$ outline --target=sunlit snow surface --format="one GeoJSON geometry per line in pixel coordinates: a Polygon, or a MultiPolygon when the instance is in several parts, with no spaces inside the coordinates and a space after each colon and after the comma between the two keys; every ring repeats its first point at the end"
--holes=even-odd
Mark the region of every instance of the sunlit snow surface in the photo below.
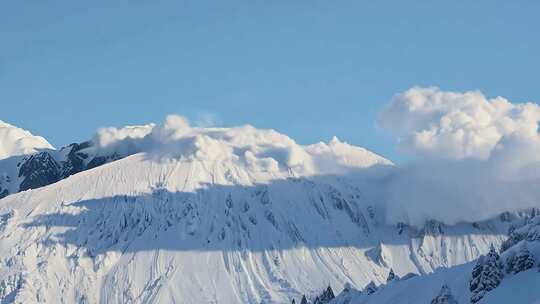
{"type": "MultiPolygon", "coordinates": [[[[458,303],[470,303],[469,283],[471,279],[471,275],[475,262],[473,262],[448,268],[438,269],[433,273],[404,280],[395,281],[388,284],[384,284],[374,293],[369,295],[357,290],[341,293],[331,304],[391,304],[395,303],[404,304],[429,303],[437,296],[442,286],[445,285],[449,287],[452,295],[458,303]]],[[[510,303],[529,304],[535,304],[540,303],[540,290],[536,287],[540,286],[540,276],[537,266],[525,271],[515,274],[506,273],[500,285],[485,295],[478,303],[483,304],[506,304],[510,303]]],[[[539,256],[538,244],[535,244],[533,254],[539,256]]]]}
{"type": "Polygon", "coordinates": [[[248,126],[233,128],[192,128],[181,117],[171,116],[161,125],[102,129],[84,152],[90,156],[115,155],[109,163],[71,176],[49,186],[10,195],[0,200],[0,302],[103,303],[287,303],[304,295],[314,296],[330,285],[338,293],[346,283],[361,289],[370,282],[384,283],[391,267],[399,277],[410,273],[429,274],[438,269],[464,264],[487,252],[490,244],[499,245],[505,237],[510,223],[497,217],[482,222],[447,225],[432,220],[415,227],[386,221],[387,206],[380,202],[380,186],[394,169],[391,162],[364,149],[333,139],[329,142],[305,146],[274,130],[261,130],[248,126]]]}
{"type": "Polygon", "coordinates": [[[53,147],[42,137],[33,135],[29,132],[11,125],[0,120],[0,160],[13,156],[33,153],[41,149],[52,149],[53,147]]]}
{"type": "MultiPolygon", "coordinates": [[[[333,303],[429,303],[446,283],[461,304],[469,301],[468,283],[473,261],[492,246],[499,247],[522,210],[538,206],[538,187],[539,107],[530,103],[516,106],[500,98],[488,100],[477,92],[458,94],[418,88],[396,98],[383,120],[406,130],[405,138],[415,139],[412,150],[419,149],[434,157],[399,167],[379,155],[336,139],[304,146],[278,131],[257,129],[249,125],[229,128],[193,128],[183,117],[171,115],[161,124],[100,129],[92,140],[56,151],[42,138],[0,121],[0,195],[7,197],[0,199],[0,303],[290,303],[306,294],[311,300],[330,285],[336,294],[350,284],[350,294],[342,293],[333,303]],[[49,160],[53,168],[79,169],[32,184],[30,188],[49,186],[17,193],[27,175],[20,173],[21,165],[40,151],[36,167],[49,160]],[[359,291],[372,281],[381,288],[369,297],[359,291]],[[399,276],[410,279],[386,282],[391,269],[399,276]],[[447,155],[448,140],[460,148],[447,155]],[[446,136],[465,132],[471,136],[463,137],[446,136]],[[70,163],[74,159],[83,163],[70,163]]],[[[505,278],[499,287],[485,296],[481,303],[527,303],[535,301],[537,292],[527,287],[539,284],[536,268],[505,278]]]]}
{"type": "Polygon", "coordinates": [[[418,229],[405,226],[385,225],[381,210],[369,199],[369,185],[362,183],[362,173],[335,175],[325,174],[303,175],[289,168],[273,170],[253,170],[245,160],[232,157],[157,157],[153,153],[142,152],[73,176],[49,186],[8,196],[0,201],[0,287],[0,295],[4,301],[26,302],[151,303],[287,303],[303,294],[315,294],[330,284],[338,292],[346,282],[360,289],[371,281],[384,282],[391,266],[400,277],[408,272],[429,273],[437,268],[463,264],[486,252],[490,243],[500,244],[508,226],[497,219],[473,226],[469,224],[446,226],[434,222],[418,229]]]}

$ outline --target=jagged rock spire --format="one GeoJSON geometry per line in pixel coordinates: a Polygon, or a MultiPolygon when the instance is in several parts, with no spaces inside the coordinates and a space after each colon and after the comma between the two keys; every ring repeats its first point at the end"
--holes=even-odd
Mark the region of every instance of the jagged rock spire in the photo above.
{"type": "Polygon", "coordinates": [[[377,285],[372,281],[364,288],[364,293],[368,295],[375,293],[378,289],[377,285]]]}
{"type": "Polygon", "coordinates": [[[387,283],[388,283],[397,279],[397,277],[394,272],[392,268],[391,268],[387,278],[387,283]]]}

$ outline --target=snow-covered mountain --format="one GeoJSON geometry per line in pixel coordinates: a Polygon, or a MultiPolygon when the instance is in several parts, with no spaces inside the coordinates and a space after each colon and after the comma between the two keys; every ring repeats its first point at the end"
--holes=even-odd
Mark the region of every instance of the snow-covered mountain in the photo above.
{"type": "MultiPolygon", "coordinates": [[[[101,148],[104,139],[99,137],[80,143],[73,143],[58,150],[54,149],[44,138],[31,135],[28,131],[0,122],[0,170],[0,199],[10,194],[46,186],[75,174],[127,156],[136,152],[125,148],[109,149],[101,148]],[[5,157],[1,157],[3,151],[5,157]]],[[[121,130],[125,134],[117,135],[117,139],[127,139],[145,136],[153,125],[136,127],[126,127],[121,130]]]]}
{"type": "Polygon", "coordinates": [[[42,137],[33,135],[30,132],[14,126],[0,120],[0,159],[4,159],[13,156],[33,153],[42,149],[52,149],[52,146],[42,137]]]}
{"type": "MultiPolygon", "coordinates": [[[[25,179],[19,177],[20,168],[24,159],[28,155],[36,154],[40,151],[52,151],[53,147],[42,137],[33,135],[30,132],[1,121],[0,122],[0,198],[19,190],[19,185],[25,179]]],[[[29,162],[24,170],[29,174],[30,168],[35,166],[29,162]]],[[[40,162],[44,164],[48,161],[44,159],[40,162]]]]}
{"type": "Polygon", "coordinates": [[[59,150],[55,150],[51,148],[42,149],[38,152],[20,155],[16,155],[0,160],[0,198],[7,196],[9,194],[30,189],[34,189],[54,183],[71,175],[82,171],[90,169],[119,158],[120,156],[113,153],[106,155],[95,155],[94,142],[88,141],[79,144],[75,143],[63,148],[59,150]]]}
{"type": "Polygon", "coordinates": [[[334,137],[328,145],[323,143],[307,146],[299,146],[290,138],[271,130],[259,131],[249,126],[227,131],[222,129],[192,129],[179,117],[171,116],[162,127],[151,124],[140,126],[128,126],[120,129],[112,128],[101,129],[96,137],[91,140],[80,143],[74,143],[55,151],[42,137],[34,137],[29,132],[6,124],[12,131],[6,133],[28,135],[19,142],[35,144],[18,145],[7,140],[2,141],[3,151],[11,151],[4,159],[0,158],[0,198],[12,193],[41,187],[51,184],[75,174],[136,153],[149,152],[153,155],[172,157],[190,153],[193,145],[199,149],[198,153],[222,153],[222,157],[242,158],[250,169],[272,171],[279,171],[279,166],[284,165],[291,169],[296,169],[295,174],[307,174],[338,173],[351,168],[365,168],[376,164],[388,166],[391,162],[364,149],[343,143],[334,137]],[[232,137],[239,142],[230,143],[225,147],[221,147],[219,141],[224,138],[213,139],[212,136],[219,134],[232,137]],[[260,145],[254,150],[245,148],[251,145],[260,145]],[[241,151],[229,151],[230,148],[241,149],[241,151]],[[256,158],[253,152],[261,154],[256,158]],[[19,147],[15,152],[14,146],[19,147]],[[273,156],[266,157],[265,153],[273,156]]]}
{"type": "MultiPolygon", "coordinates": [[[[540,285],[540,215],[536,209],[526,213],[522,213],[513,219],[508,239],[497,248],[495,246],[485,255],[475,261],[450,268],[441,268],[428,275],[399,278],[381,285],[370,290],[366,288],[359,290],[352,288],[347,288],[333,300],[330,304],[358,304],[421,303],[444,304],[467,303],[503,304],[508,303],[540,303],[540,291],[535,287],[540,285]]],[[[507,221],[511,215],[505,214],[507,221]]]]}
{"type": "MultiPolygon", "coordinates": [[[[0,303],[291,303],[292,299],[299,303],[304,294],[310,301],[329,287],[338,294],[346,285],[351,292],[386,283],[390,271],[397,277],[419,276],[422,280],[438,276],[439,268],[468,272],[469,263],[489,251],[491,245],[502,247],[510,227],[523,220],[523,214],[511,214],[480,222],[449,225],[430,220],[420,227],[387,223],[375,188],[387,178],[393,167],[391,162],[364,149],[333,139],[329,142],[305,146],[274,130],[261,130],[248,126],[233,128],[192,128],[179,118],[171,117],[162,125],[104,129],[90,142],[1,160],[0,166],[5,172],[3,182],[10,194],[0,200],[0,303]]],[[[389,285],[399,285],[408,280],[390,280],[389,285]]]]}

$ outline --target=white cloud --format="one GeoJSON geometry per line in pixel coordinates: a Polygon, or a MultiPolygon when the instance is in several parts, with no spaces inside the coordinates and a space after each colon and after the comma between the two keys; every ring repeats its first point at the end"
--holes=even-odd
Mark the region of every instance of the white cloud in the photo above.
{"type": "Polygon", "coordinates": [[[112,127],[106,128],[102,128],[97,131],[97,135],[95,141],[101,148],[105,148],[115,144],[119,141],[130,139],[139,139],[144,137],[151,132],[155,125],[153,124],[147,124],[149,125],[135,126],[128,126],[121,128],[116,128],[112,127]]]}
{"type": "Polygon", "coordinates": [[[384,203],[390,222],[402,221],[420,225],[426,220],[434,219],[448,223],[485,220],[506,211],[515,211],[540,206],[540,190],[537,186],[540,182],[540,137],[537,130],[540,117],[540,107],[533,103],[515,104],[501,97],[489,99],[478,91],[461,93],[441,91],[437,88],[412,88],[394,98],[380,116],[379,124],[395,134],[402,149],[416,156],[415,161],[396,168],[381,188],[381,199],[384,203]]]}
{"type": "Polygon", "coordinates": [[[214,113],[206,112],[202,112],[198,114],[197,115],[195,121],[195,126],[205,128],[214,127],[218,126],[222,124],[222,122],[218,115],[214,113]]]}
{"type": "MultiPolygon", "coordinates": [[[[401,166],[387,167],[383,170],[361,170],[367,173],[358,184],[369,199],[384,209],[389,223],[404,222],[422,226],[426,220],[438,220],[449,224],[465,221],[479,221],[497,216],[502,212],[540,206],[540,137],[537,131],[540,109],[535,103],[515,104],[501,97],[489,99],[479,92],[447,92],[434,88],[413,88],[395,97],[380,117],[379,123],[398,137],[401,148],[416,155],[415,161],[401,166]]],[[[161,157],[171,157],[194,161],[229,162],[248,168],[252,172],[267,172],[277,177],[282,173],[292,172],[297,176],[344,174],[356,178],[357,169],[390,162],[364,149],[347,144],[335,138],[328,142],[304,146],[285,135],[272,130],[257,129],[249,125],[230,128],[212,128],[192,127],[184,117],[173,115],[160,124],[117,129],[113,128],[101,129],[96,138],[99,149],[111,149],[129,154],[142,152],[161,157]]]]}
{"type": "Polygon", "coordinates": [[[507,136],[536,137],[540,115],[540,107],[533,103],[527,103],[515,104],[502,97],[489,99],[476,90],[463,93],[443,91],[437,88],[422,88],[416,87],[397,95],[380,115],[379,120],[379,125],[390,131],[398,137],[400,149],[419,156],[440,159],[462,159],[466,158],[487,159],[500,141],[507,136]]]}

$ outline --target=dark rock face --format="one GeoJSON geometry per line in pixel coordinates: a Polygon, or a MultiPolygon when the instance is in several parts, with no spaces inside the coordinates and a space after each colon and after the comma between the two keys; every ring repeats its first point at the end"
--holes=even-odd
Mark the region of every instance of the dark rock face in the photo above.
{"type": "Polygon", "coordinates": [[[108,162],[109,158],[109,157],[102,156],[98,156],[98,157],[93,158],[88,164],[86,169],[91,169],[102,165],[108,162]]]}
{"type": "Polygon", "coordinates": [[[401,280],[407,280],[417,276],[419,275],[415,273],[408,273],[402,277],[401,276],[401,280]]]}
{"type": "Polygon", "coordinates": [[[370,295],[374,293],[378,290],[378,288],[374,282],[372,280],[363,290],[365,294],[370,295]]]}
{"type": "Polygon", "coordinates": [[[9,191],[7,188],[5,183],[7,183],[8,186],[10,182],[10,178],[8,175],[0,173],[0,199],[9,195],[9,191]]]}
{"type": "Polygon", "coordinates": [[[90,147],[91,143],[89,142],[84,142],[80,144],[74,143],[68,146],[67,148],[71,149],[67,156],[67,160],[62,164],[62,177],[65,178],[69,176],[85,170],[84,160],[88,158],[88,155],[80,151],[83,149],[90,147]]]}
{"type": "Polygon", "coordinates": [[[95,157],[89,162],[84,170],[88,170],[108,163],[124,158],[115,153],[111,154],[113,155],[103,156],[99,156],[95,157]]]}
{"type": "Polygon", "coordinates": [[[397,277],[394,272],[392,268],[391,267],[389,274],[387,278],[387,283],[389,283],[397,279],[397,277]]]}
{"type": "Polygon", "coordinates": [[[34,154],[28,157],[22,164],[19,169],[19,177],[24,177],[24,179],[20,185],[20,191],[42,187],[58,181],[60,178],[60,167],[59,165],[49,152],[39,152],[41,153],[34,154]]]}
{"type": "Polygon", "coordinates": [[[2,188],[0,188],[0,199],[2,199],[2,198],[7,196],[9,193],[7,189],[2,190],[2,188]]]}
{"type": "MultiPolygon", "coordinates": [[[[66,156],[65,160],[61,161],[56,160],[52,151],[47,151],[36,153],[25,158],[19,165],[19,176],[22,180],[18,191],[24,191],[29,189],[33,189],[45,186],[66,178],[74,174],[100,166],[107,163],[122,158],[115,154],[107,156],[100,156],[92,158],[85,166],[85,162],[90,156],[82,151],[91,146],[91,142],[87,141],[79,144],[74,143],[61,150],[70,149],[66,156]]],[[[7,190],[4,193],[0,187],[0,198],[8,195],[7,190]]]]}

